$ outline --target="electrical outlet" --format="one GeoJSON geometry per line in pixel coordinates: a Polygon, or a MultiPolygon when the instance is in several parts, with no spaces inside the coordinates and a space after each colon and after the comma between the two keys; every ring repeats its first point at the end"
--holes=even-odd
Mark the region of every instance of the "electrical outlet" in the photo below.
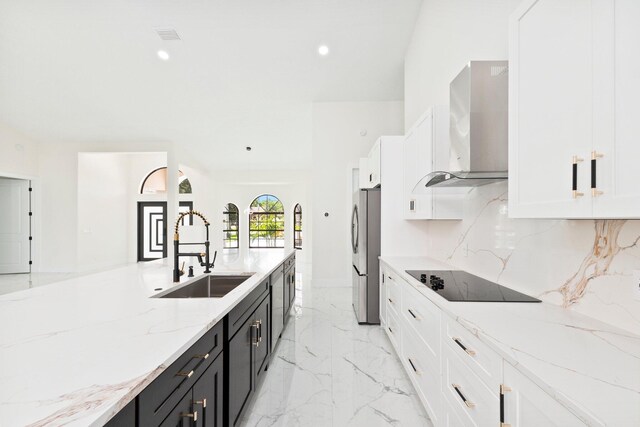
{"type": "Polygon", "coordinates": [[[633,294],[633,298],[640,301],[640,270],[633,270],[632,275],[633,294]]]}

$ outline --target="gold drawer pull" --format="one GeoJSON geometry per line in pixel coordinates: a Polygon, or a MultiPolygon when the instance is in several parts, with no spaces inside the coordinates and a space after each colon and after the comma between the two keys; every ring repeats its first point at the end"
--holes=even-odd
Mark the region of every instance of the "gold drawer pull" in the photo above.
{"type": "Polygon", "coordinates": [[[211,355],[208,353],[204,354],[198,354],[193,356],[193,358],[198,359],[204,359],[206,360],[211,355]]]}
{"type": "Polygon", "coordinates": [[[460,386],[456,384],[452,384],[452,386],[459,396],[463,401],[464,404],[469,408],[473,409],[476,405],[465,397],[460,390],[460,386]]]}
{"type": "Polygon", "coordinates": [[[420,317],[416,316],[412,310],[410,309],[408,309],[408,311],[412,317],[416,320],[420,321],[421,319],[420,317]]]}
{"type": "Polygon", "coordinates": [[[204,399],[200,400],[198,400],[194,401],[194,404],[198,404],[202,405],[203,408],[206,408],[207,404],[207,401],[205,397],[204,399]]]}
{"type": "Polygon", "coordinates": [[[194,371],[192,370],[188,372],[179,372],[174,376],[180,376],[184,377],[189,378],[194,374],[194,371]]]}
{"type": "Polygon", "coordinates": [[[191,418],[194,420],[192,421],[197,421],[198,417],[198,415],[197,411],[192,412],[194,413],[181,413],[180,415],[183,417],[187,418],[191,418]]]}
{"type": "Polygon", "coordinates": [[[465,346],[464,346],[459,338],[453,337],[453,341],[468,354],[471,356],[475,356],[476,354],[477,353],[473,350],[469,349],[465,346]]]}

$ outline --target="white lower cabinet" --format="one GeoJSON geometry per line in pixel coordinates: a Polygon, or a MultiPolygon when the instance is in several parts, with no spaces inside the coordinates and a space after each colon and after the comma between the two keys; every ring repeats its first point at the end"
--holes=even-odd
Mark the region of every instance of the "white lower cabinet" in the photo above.
{"type": "Polygon", "coordinates": [[[504,363],[504,384],[507,388],[504,394],[504,423],[513,427],[519,427],[560,426],[564,427],[583,426],[587,425],[557,401],[508,363],[504,363]]]}
{"type": "Polygon", "coordinates": [[[444,312],[402,276],[382,260],[381,269],[384,280],[381,289],[381,296],[385,321],[384,328],[434,426],[438,427],[483,426],[520,427],[560,426],[567,427],[586,425],[570,411],[507,362],[479,338],[475,332],[467,329],[455,319],[444,312]]]}
{"type": "Polygon", "coordinates": [[[402,362],[421,400],[425,406],[428,414],[434,425],[440,425],[442,422],[442,398],[440,378],[440,369],[438,363],[433,363],[432,358],[429,354],[430,350],[421,339],[417,335],[412,328],[406,325],[406,320],[401,322],[402,344],[403,342],[402,362]]]}
{"type": "Polygon", "coordinates": [[[442,391],[447,402],[460,419],[465,420],[463,425],[478,426],[485,426],[496,425],[500,417],[500,409],[499,388],[491,390],[456,353],[453,349],[445,345],[443,349],[442,368],[442,391]]]}

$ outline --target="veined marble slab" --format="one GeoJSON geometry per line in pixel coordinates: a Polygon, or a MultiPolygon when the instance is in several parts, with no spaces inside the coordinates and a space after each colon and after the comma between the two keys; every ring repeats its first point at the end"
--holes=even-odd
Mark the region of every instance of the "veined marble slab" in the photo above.
{"type": "Polygon", "coordinates": [[[150,297],[173,285],[170,260],[134,264],[124,267],[19,292],[0,296],[0,426],[79,426],[102,425],[127,404],[168,366],[219,321],[281,263],[293,250],[249,250],[234,260],[224,257],[214,269],[214,273],[256,272],[253,276],[222,298],[167,299],[150,297]]]}
{"type": "Polygon", "coordinates": [[[391,268],[447,314],[488,345],[545,391],[559,401],[589,425],[640,426],[640,336],[567,309],[544,302],[532,304],[520,303],[449,302],[406,273],[405,270],[428,269],[456,269],[441,262],[427,258],[391,257],[380,257],[391,268]]]}

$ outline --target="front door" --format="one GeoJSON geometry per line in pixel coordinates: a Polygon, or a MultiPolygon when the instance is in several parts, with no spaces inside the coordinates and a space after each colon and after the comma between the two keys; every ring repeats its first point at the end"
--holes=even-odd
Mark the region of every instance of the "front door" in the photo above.
{"type": "MultiPolygon", "coordinates": [[[[162,201],[160,202],[138,202],[138,261],[148,261],[167,257],[167,229],[166,225],[167,213],[167,202],[162,201]]],[[[179,213],[186,212],[193,210],[193,202],[186,202],[179,202],[179,213]]],[[[193,218],[184,218],[188,220],[192,226],[193,218]]]]}
{"type": "Polygon", "coordinates": [[[31,236],[30,205],[30,181],[20,179],[0,178],[0,274],[19,273],[30,273],[31,236]]]}

